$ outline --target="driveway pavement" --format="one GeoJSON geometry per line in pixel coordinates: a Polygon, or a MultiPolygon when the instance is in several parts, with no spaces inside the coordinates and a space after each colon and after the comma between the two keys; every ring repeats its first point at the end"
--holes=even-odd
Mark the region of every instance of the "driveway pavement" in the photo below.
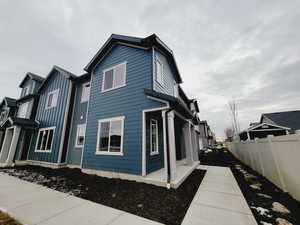
{"type": "Polygon", "coordinates": [[[182,225],[257,225],[256,221],[233,175],[230,169],[226,167],[206,166],[201,165],[197,168],[207,170],[206,174],[191,204],[183,221],[182,225]]]}
{"type": "Polygon", "coordinates": [[[21,180],[17,178],[0,173],[0,210],[5,210],[12,216],[24,224],[29,225],[101,225],[131,225],[135,224],[144,225],[159,225],[159,223],[149,220],[115,209],[99,204],[98,204],[60,192],[38,185],[21,180]]]}

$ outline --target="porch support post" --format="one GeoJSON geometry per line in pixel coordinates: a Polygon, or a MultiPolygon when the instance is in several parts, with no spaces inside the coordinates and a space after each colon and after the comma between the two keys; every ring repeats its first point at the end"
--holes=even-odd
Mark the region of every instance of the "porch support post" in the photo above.
{"type": "Polygon", "coordinates": [[[247,140],[251,141],[250,140],[250,135],[248,131],[247,132],[247,140]]]}
{"type": "Polygon", "coordinates": [[[190,128],[191,126],[189,122],[186,122],[183,127],[184,136],[185,142],[186,158],[186,161],[188,165],[191,165],[193,161],[192,150],[192,145],[191,132],[190,128]]]}
{"type": "Polygon", "coordinates": [[[197,142],[198,140],[197,141],[197,136],[196,131],[194,126],[192,126],[191,129],[193,141],[192,140],[193,146],[193,161],[195,162],[199,161],[197,142]]]}
{"type": "Polygon", "coordinates": [[[8,151],[10,146],[8,145],[10,144],[8,140],[9,140],[9,136],[8,138],[9,133],[8,130],[6,130],[2,146],[0,154],[0,163],[5,163],[6,159],[7,159],[8,151]]]}
{"type": "Polygon", "coordinates": [[[166,125],[166,112],[164,109],[162,112],[163,128],[163,138],[164,154],[164,172],[163,177],[164,175],[164,180],[167,181],[168,172],[167,169],[167,162],[168,164],[167,157],[167,142],[166,125]]]}
{"type": "Polygon", "coordinates": [[[21,131],[21,127],[17,126],[14,127],[13,135],[9,151],[8,156],[6,161],[6,165],[10,166],[11,164],[12,166],[13,162],[14,156],[16,151],[19,138],[21,131]]]}
{"type": "Polygon", "coordinates": [[[170,111],[167,115],[168,115],[168,131],[169,147],[170,165],[170,172],[171,178],[170,176],[171,181],[174,181],[176,178],[176,150],[175,135],[174,116],[174,111],[170,111]]]}

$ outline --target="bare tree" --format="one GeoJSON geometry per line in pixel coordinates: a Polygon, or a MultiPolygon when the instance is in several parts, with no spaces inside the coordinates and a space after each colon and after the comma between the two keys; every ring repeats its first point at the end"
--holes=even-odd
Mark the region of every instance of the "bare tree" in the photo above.
{"type": "Polygon", "coordinates": [[[228,102],[229,107],[231,116],[232,123],[232,127],[235,135],[237,135],[240,131],[240,127],[238,119],[238,111],[237,102],[234,100],[232,100],[228,102]]]}
{"type": "Polygon", "coordinates": [[[229,127],[224,130],[225,134],[227,140],[232,140],[232,139],[234,135],[234,130],[231,128],[229,127]]]}

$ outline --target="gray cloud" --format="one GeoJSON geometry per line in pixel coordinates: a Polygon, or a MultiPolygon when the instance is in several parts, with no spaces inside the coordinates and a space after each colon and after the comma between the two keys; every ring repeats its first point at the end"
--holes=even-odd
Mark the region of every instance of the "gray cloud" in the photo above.
{"type": "Polygon", "coordinates": [[[1,0],[0,5],[0,77],[0,97],[7,96],[17,97],[20,91],[17,87],[27,70],[45,76],[55,63],[77,74],[81,74],[85,65],[102,45],[111,33],[117,33],[142,37],[150,34],[155,33],[173,49],[184,81],[183,86],[189,96],[199,99],[202,119],[207,119],[219,137],[224,135],[223,130],[231,124],[227,104],[230,99],[236,99],[239,103],[241,124],[244,129],[249,122],[258,120],[261,113],[280,110],[299,109],[300,103],[299,91],[300,75],[300,32],[298,24],[300,17],[300,1],[219,1],[215,0],[197,1],[188,0],[175,2],[166,0],[144,1],[99,1],[93,0],[85,1],[63,0],[40,1],[34,0],[1,0]]]}

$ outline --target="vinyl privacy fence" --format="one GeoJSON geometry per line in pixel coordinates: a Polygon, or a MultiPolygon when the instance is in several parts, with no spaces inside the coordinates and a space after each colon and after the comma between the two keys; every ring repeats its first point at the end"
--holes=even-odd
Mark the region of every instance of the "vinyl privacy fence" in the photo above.
{"type": "Polygon", "coordinates": [[[263,139],[256,139],[251,141],[239,142],[228,142],[227,144],[229,149],[237,158],[267,178],[273,183],[285,191],[290,193],[295,199],[300,200],[300,133],[291,135],[279,136],[275,137],[271,135],[263,139]]]}

